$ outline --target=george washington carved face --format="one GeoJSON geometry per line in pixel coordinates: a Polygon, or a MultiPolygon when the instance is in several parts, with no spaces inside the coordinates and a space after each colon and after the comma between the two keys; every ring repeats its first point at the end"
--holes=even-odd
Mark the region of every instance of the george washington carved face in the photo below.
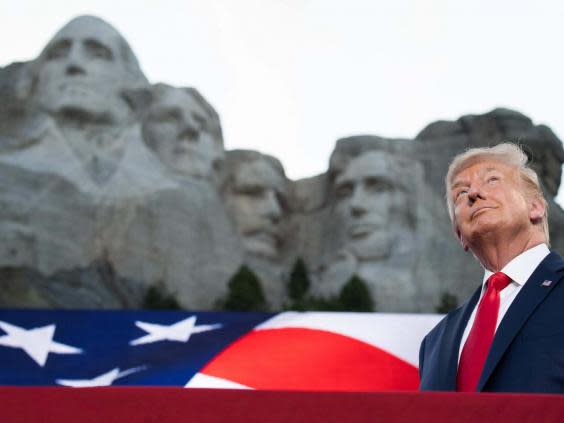
{"type": "Polygon", "coordinates": [[[55,116],[62,114],[104,123],[119,123],[125,121],[131,112],[122,94],[125,89],[144,79],[134,56],[126,42],[114,28],[100,19],[89,16],[82,16],[71,21],[60,30],[48,44],[35,63],[34,98],[40,108],[55,116]]]}

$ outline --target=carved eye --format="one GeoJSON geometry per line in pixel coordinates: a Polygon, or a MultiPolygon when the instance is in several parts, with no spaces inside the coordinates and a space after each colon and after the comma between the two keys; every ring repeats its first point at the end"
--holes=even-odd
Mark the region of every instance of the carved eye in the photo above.
{"type": "Polygon", "coordinates": [[[384,192],[393,190],[393,186],[391,182],[385,179],[376,177],[369,177],[364,180],[365,187],[368,191],[373,192],[384,192]]]}
{"type": "Polygon", "coordinates": [[[237,191],[241,194],[242,194],[253,197],[260,197],[264,195],[265,193],[265,188],[257,185],[251,185],[253,186],[248,186],[242,187],[237,191]]]}
{"type": "Polygon", "coordinates": [[[354,188],[353,184],[350,182],[346,182],[338,185],[337,186],[335,191],[337,199],[341,200],[344,199],[351,197],[353,192],[354,188]]]}
{"type": "Polygon", "coordinates": [[[108,47],[97,41],[98,40],[88,39],[84,43],[85,50],[90,58],[94,58],[101,59],[107,61],[112,61],[114,57],[112,50],[108,47]]]}
{"type": "Polygon", "coordinates": [[[196,122],[198,131],[202,131],[207,132],[208,130],[208,126],[207,121],[204,117],[199,114],[195,113],[192,113],[192,119],[196,122]]]}
{"type": "Polygon", "coordinates": [[[177,124],[180,120],[180,115],[179,111],[173,108],[160,108],[155,110],[150,114],[149,118],[153,123],[169,124],[173,125],[177,124]]]}
{"type": "Polygon", "coordinates": [[[55,60],[67,57],[70,51],[71,43],[69,40],[61,40],[47,49],[46,54],[46,60],[55,60]]]}

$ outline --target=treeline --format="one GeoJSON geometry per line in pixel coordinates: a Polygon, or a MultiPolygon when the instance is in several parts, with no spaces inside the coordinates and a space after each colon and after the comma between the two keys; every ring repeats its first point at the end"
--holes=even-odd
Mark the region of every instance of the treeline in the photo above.
{"type": "MultiPolygon", "coordinates": [[[[327,297],[315,296],[310,291],[311,283],[307,267],[302,259],[298,259],[293,267],[286,287],[287,291],[288,302],[283,305],[283,311],[341,311],[374,312],[378,310],[365,281],[357,275],[353,275],[343,286],[338,295],[327,297]]],[[[228,292],[226,297],[217,301],[214,309],[224,311],[273,311],[267,301],[259,278],[248,266],[243,265],[228,282],[228,292]]],[[[181,309],[180,305],[172,294],[165,292],[161,283],[149,289],[145,297],[144,308],[151,309],[181,309]]],[[[443,293],[435,310],[440,313],[446,313],[457,306],[457,298],[451,294],[443,293]]]]}

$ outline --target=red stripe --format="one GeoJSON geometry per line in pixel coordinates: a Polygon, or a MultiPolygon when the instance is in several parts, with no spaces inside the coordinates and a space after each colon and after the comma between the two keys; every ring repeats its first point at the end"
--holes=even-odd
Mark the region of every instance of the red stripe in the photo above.
{"type": "Polygon", "coordinates": [[[238,340],[204,367],[202,373],[236,382],[257,389],[289,389],[363,391],[417,390],[419,382],[418,372],[416,367],[381,349],[349,337],[325,331],[299,328],[285,328],[253,331],[238,340]]]}

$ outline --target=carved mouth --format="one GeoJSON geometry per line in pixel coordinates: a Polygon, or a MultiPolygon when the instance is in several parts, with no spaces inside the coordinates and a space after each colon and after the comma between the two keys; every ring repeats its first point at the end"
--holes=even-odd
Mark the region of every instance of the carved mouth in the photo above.
{"type": "Polygon", "coordinates": [[[78,96],[83,95],[89,95],[98,94],[95,89],[88,84],[81,82],[70,82],[66,81],[58,86],[59,87],[61,94],[70,95],[74,95],[78,96]]]}
{"type": "Polygon", "coordinates": [[[350,226],[348,232],[351,237],[355,238],[359,238],[367,236],[372,233],[380,229],[382,225],[378,225],[373,223],[358,223],[350,226]]]}
{"type": "Polygon", "coordinates": [[[279,232],[276,228],[272,227],[268,227],[266,228],[253,230],[246,233],[246,236],[252,238],[256,240],[274,244],[278,243],[279,239],[279,232]]]}
{"type": "Polygon", "coordinates": [[[275,253],[278,249],[280,244],[278,235],[273,233],[265,232],[256,232],[252,235],[247,237],[248,242],[260,247],[261,249],[265,249],[271,253],[275,253]]]}
{"type": "Polygon", "coordinates": [[[182,143],[177,143],[174,148],[173,152],[177,155],[188,155],[196,154],[200,153],[196,150],[189,147],[182,143]]]}

